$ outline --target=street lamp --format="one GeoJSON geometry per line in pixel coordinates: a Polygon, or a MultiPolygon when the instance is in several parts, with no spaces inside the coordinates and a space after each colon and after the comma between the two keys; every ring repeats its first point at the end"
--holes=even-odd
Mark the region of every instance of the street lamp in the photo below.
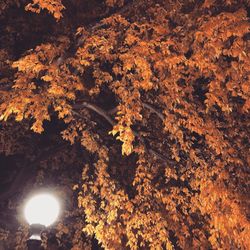
{"type": "Polygon", "coordinates": [[[26,220],[30,226],[30,233],[31,235],[27,243],[29,249],[41,249],[41,232],[47,227],[53,224],[57,219],[59,215],[60,210],[60,206],[59,202],[56,197],[51,194],[47,193],[40,193],[31,197],[27,202],[24,208],[24,215],[26,220]]]}

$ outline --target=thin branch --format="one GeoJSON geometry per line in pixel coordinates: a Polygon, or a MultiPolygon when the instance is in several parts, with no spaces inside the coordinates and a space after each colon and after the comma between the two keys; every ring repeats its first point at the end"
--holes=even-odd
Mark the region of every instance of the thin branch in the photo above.
{"type": "Polygon", "coordinates": [[[84,103],[74,105],[73,108],[77,109],[81,109],[83,107],[87,108],[93,111],[98,114],[104,118],[113,126],[115,125],[115,123],[108,115],[104,110],[93,104],[88,103],[86,102],[82,102],[84,103]]]}
{"type": "Polygon", "coordinates": [[[143,107],[144,107],[148,109],[153,113],[155,113],[163,122],[165,120],[163,115],[155,109],[150,105],[146,103],[142,102],[143,107]]]}
{"type": "MultiPolygon", "coordinates": [[[[150,105],[146,103],[142,102],[142,106],[145,108],[146,108],[152,112],[150,113],[154,113],[163,121],[165,120],[164,116],[154,108],[150,105]]],[[[116,106],[115,108],[111,109],[108,111],[107,110],[107,114],[112,115],[114,115],[117,111],[118,110],[116,106]]]]}
{"type": "Polygon", "coordinates": [[[148,152],[155,156],[159,159],[165,162],[167,161],[167,162],[171,161],[172,163],[176,163],[172,160],[168,159],[154,150],[152,149],[147,150],[150,151],[148,152]]]}

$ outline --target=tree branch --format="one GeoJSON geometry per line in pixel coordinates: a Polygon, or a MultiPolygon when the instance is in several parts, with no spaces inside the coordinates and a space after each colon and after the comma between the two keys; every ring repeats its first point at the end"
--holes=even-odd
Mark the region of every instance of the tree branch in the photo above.
{"type": "Polygon", "coordinates": [[[144,107],[148,109],[153,113],[155,113],[163,122],[165,120],[163,115],[155,109],[150,105],[146,103],[142,102],[143,107],[144,107]]]}
{"type": "Polygon", "coordinates": [[[93,111],[98,114],[104,118],[113,126],[115,125],[115,123],[108,115],[104,110],[93,104],[88,103],[86,102],[82,102],[84,103],[74,105],[73,108],[80,109],[83,107],[87,108],[93,111]]]}
{"type": "MultiPolygon", "coordinates": [[[[153,113],[155,113],[163,122],[165,118],[164,119],[164,115],[159,112],[154,108],[150,105],[146,103],[142,102],[142,106],[145,108],[150,110],[152,114],[153,113]]],[[[110,115],[112,115],[116,113],[117,111],[117,107],[116,107],[112,109],[111,109],[108,111],[106,112],[110,115]]]]}
{"type": "MultiPolygon", "coordinates": [[[[115,125],[115,122],[109,116],[106,111],[97,106],[96,105],[85,102],[82,102],[84,103],[74,105],[73,107],[77,109],[83,108],[81,107],[87,108],[93,111],[101,116],[105,119],[113,126],[115,125]]],[[[147,151],[157,157],[159,159],[164,161],[168,161],[170,160],[166,158],[151,148],[147,151]]],[[[144,103],[143,105],[159,116],[160,114],[160,118],[164,121],[164,117],[157,111],[153,108],[147,104],[144,103]]],[[[139,139],[140,139],[146,149],[147,149],[144,138],[140,137],[142,136],[137,133],[139,132],[133,131],[134,135],[139,139]]],[[[77,112],[73,110],[73,113],[80,117],[82,116],[77,112]]]]}

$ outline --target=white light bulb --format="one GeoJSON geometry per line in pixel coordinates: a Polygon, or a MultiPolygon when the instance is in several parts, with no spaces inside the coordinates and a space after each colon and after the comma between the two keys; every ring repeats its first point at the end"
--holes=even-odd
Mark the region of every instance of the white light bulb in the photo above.
{"type": "Polygon", "coordinates": [[[27,203],[24,210],[25,217],[27,221],[30,225],[33,224],[39,224],[43,225],[47,227],[55,222],[59,214],[60,208],[59,203],[55,197],[53,195],[45,193],[41,193],[43,194],[38,194],[32,197],[27,203]]]}

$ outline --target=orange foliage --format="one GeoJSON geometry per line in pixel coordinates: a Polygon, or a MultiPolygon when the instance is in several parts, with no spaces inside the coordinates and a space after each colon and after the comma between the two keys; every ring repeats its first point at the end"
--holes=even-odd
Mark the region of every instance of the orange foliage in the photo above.
{"type": "Polygon", "coordinates": [[[47,9],[49,13],[53,14],[54,18],[58,20],[61,18],[62,18],[62,10],[66,8],[62,4],[61,0],[33,0],[33,3],[29,3],[26,7],[25,9],[36,13],[40,13],[41,10],[46,9],[47,9]]]}
{"type": "MultiPolygon", "coordinates": [[[[15,73],[10,89],[1,92],[0,121],[8,121],[13,116],[18,123],[28,119],[32,121],[31,130],[40,133],[44,130],[43,123],[54,115],[64,123],[66,128],[60,134],[73,145],[79,143],[91,156],[91,160],[84,162],[83,171],[78,183],[78,205],[84,216],[83,232],[88,236],[94,236],[105,249],[250,249],[249,194],[249,126],[250,96],[249,73],[250,68],[249,47],[250,26],[246,8],[250,1],[156,1],[140,1],[127,4],[123,1],[104,1],[115,12],[96,24],[80,28],[74,37],[83,36],[72,42],[67,36],[61,36],[51,42],[42,43],[12,63],[15,73]],[[101,127],[106,122],[113,126],[103,132],[101,127]]],[[[63,5],[60,1],[40,0],[28,5],[27,9],[36,12],[46,8],[57,19],[62,18],[63,5]]],[[[7,67],[0,54],[2,68],[7,67]]]]}

